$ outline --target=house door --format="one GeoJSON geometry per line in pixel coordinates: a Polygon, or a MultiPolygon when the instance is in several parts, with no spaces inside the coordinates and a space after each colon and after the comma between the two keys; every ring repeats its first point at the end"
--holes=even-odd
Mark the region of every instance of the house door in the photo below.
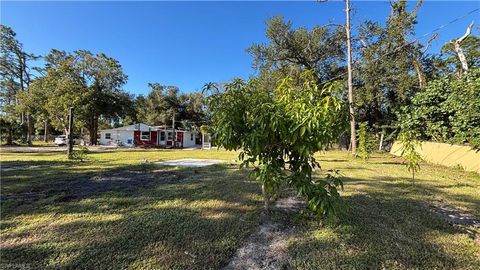
{"type": "Polygon", "coordinates": [[[183,148],[183,139],[184,133],[182,132],[176,132],[176,147],[179,148],[183,148]]]}
{"type": "Polygon", "coordinates": [[[166,143],[166,132],[164,131],[159,131],[158,142],[159,145],[165,145],[166,143]]]}

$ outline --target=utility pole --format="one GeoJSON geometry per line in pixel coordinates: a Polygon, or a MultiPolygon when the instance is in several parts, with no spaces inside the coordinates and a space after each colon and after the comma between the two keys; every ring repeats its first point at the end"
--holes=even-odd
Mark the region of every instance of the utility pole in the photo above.
{"type": "Polygon", "coordinates": [[[67,153],[67,157],[70,158],[72,157],[73,149],[73,125],[74,115],[74,111],[73,107],[70,107],[69,117],[69,121],[68,140],[68,144],[67,153]]]}
{"type": "Polygon", "coordinates": [[[352,154],[355,154],[357,146],[356,143],[356,133],[355,118],[353,104],[354,100],[353,99],[353,93],[352,70],[352,57],[351,46],[350,11],[350,0],[346,0],[346,23],[345,28],[347,39],[347,60],[348,82],[348,94],[349,110],[350,120],[351,136],[350,141],[352,154]]]}
{"type": "Polygon", "coordinates": [[[173,109],[172,111],[172,115],[173,115],[172,119],[172,123],[173,137],[173,148],[176,148],[176,139],[175,124],[175,113],[173,109]]]}

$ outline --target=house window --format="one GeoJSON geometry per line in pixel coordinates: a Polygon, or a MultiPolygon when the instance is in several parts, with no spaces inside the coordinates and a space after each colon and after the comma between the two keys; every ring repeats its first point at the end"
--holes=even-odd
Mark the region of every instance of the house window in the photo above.
{"type": "Polygon", "coordinates": [[[105,139],[111,139],[111,133],[105,133],[105,139]]]}
{"type": "Polygon", "coordinates": [[[165,141],[165,132],[160,132],[160,141],[165,141]]]}
{"type": "Polygon", "coordinates": [[[141,134],[141,140],[146,141],[148,141],[150,138],[150,132],[148,131],[142,131],[141,134]]]}
{"type": "Polygon", "coordinates": [[[173,133],[172,132],[168,132],[167,140],[170,141],[174,140],[173,139],[173,133]]]}
{"type": "Polygon", "coordinates": [[[194,139],[194,134],[193,133],[189,134],[191,135],[190,138],[191,141],[195,140],[194,139]]]}

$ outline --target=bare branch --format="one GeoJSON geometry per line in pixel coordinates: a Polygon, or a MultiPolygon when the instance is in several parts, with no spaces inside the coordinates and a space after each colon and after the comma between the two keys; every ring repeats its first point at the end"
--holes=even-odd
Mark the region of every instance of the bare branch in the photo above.
{"type": "Polygon", "coordinates": [[[465,56],[460,44],[462,41],[470,35],[474,22],[472,21],[468,27],[464,35],[458,39],[456,40],[451,40],[453,41],[449,42],[453,44],[458,57],[461,63],[461,64],[463,71],[464,74],[468,72],[469,67],[465,56]]]}
{"type": "Polygon", "coordinates": [[[471,30],[474,24],[474,21],[472,21],[469,26],[468,26],[464,35],[456,40],[456,42],[460,43],[467,37],[471,34],[471,30]]]}
{"type": "Polygon", "coordinates": [[[430,47],[432,42],[437,39],[439,35],[437,34],[439,33],[436,33],[432,35],[427,42],[427,43],[424,50],[423,50],[421,54],[423,55],[429,48],[430,47]]]}

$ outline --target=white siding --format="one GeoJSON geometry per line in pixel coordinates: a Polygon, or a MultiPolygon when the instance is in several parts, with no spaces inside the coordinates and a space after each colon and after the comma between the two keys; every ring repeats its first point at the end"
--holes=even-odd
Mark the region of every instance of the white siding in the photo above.
{"type": "Polygon", "coordinates": [[[102,145],[114,145],[118,142],[119,142],[125,146],[133,146],[134,142],[134,131],[132,130],[117,130],[113,129],[115,130],[104,130],[100,131],[100,136],[99,143],[102,145]],[[110,139],[106,139],[105,136],[107,133],[111,133],[110,139]]]}
{"type": "Polygon", "coordinates": [[[147,131],[154,130],[154,128],[148,125],[141,123],[138,124],[135,124],[112,129],[100,130],[100,134],[99,143],[102,145],[115,145],[118,141],[125,146],[134,146],[134,130],[147,131]],[[110,139],[106,139],[104,135],[108,133],[112,134],[111,135],[110,139]]]}
{"type": "Polygon", "coordinates": [[[183,142],[183,147],[192,147],[196,145],[195,143],[196,135],[194,132],[185,131],[184,133],[183,142]],[[193,133],[193,141],[191,138],[193,133]]]}

